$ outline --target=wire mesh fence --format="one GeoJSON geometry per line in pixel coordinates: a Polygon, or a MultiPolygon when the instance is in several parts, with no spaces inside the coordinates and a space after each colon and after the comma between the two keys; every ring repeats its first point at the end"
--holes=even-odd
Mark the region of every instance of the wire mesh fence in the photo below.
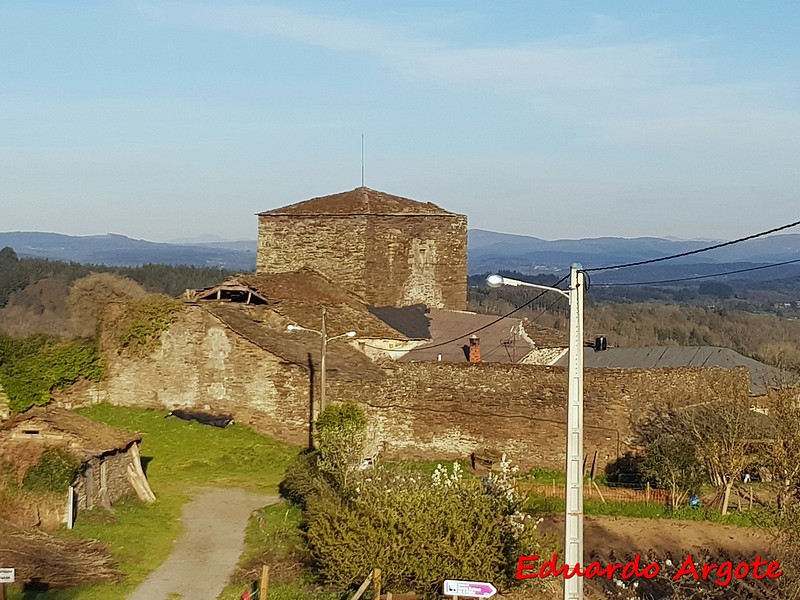
{"type": "MultiPolygon", "coordinates": [[[[646,485],[640,489],[617,486],[598,486],[591,482],[584,482],[584,498],[596,498],[610,501],[656,503],[666,503],[669,498],[668,491],[659,489],[653,489],[646,485]]],[[[526,482],[520,486],[522,491],[536,495],[551,498],[564,499],[566,491],[566,483],[550,482],[552,483],[526,482]]]]}

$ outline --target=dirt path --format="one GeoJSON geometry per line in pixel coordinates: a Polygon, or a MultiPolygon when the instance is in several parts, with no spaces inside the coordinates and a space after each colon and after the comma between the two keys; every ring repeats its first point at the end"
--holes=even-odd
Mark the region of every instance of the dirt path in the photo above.
{"type": "Polygon", "coordinates": [[[279,501],[278,495],[255,494],[238,489],[204,489],[198,491],[196,497],[183,507],[181,517],[184,527],[183,536],[176,541],[172,552],[163,565],[156,570],[129,596],[127,600],[166,600],[170,594],[179,594],[185,598],[195,600],[215,600],[223,589],[243,550],[245,526],[253,510],[279,501]]]}

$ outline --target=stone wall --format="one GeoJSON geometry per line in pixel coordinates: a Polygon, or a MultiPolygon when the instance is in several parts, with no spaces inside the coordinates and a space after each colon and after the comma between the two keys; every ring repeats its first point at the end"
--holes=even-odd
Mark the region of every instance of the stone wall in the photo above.
{"type": "Polygon", "coordinates": [[[294,271],[307,267],[317,271],[342,287],[362,297],[366,297],[366,283],[364,274],[366,261],[365,248],[367,241],[367,218],[362,215],[342,215],[331,217],[304,215],[259,215],[256,273],[265,272],[269,273],[294,271]]]}
{"type": "MultiPolygon", "coordinates": [[[[362,382],[357,387],[336,381],[331,384],[331,395],[338,400],[352,400],[368,406],[377,439],[385,443],[385,456],[399,458],[464,458],[474,451],[487,449],[498,453],[507,452],[521,465],[563,468],[566,444],[565,431],[566,420],[567,372],[565,368],[528,365],[425,363],[396,364],[383,382],[362,382]]],[[[721,399],[733,394],[748,394],[748,370],[676,368],[643,370],[586,370],[584,391],[585,453],[591,458],[596,450],[601,467],[634,447],[634,425],[653,408],[665,409],[721,399]]]]}
{"type": "Polygon", "coordinates": [[[109,363],[107,379],[97,386],[82,390],[76,395],[61,395],[61,404],[74,406],[89,402],[108,401],[114,404],[165,409],[185,408],[232,414],[237,422],[248,424],[263,432],[290,443],[306,444],[308,440],[309,374],[306,369],[286,363],[230,330],[221,321],[199,306],[187,306],[176,323],[163,333],[159,349],[146,358],[120,356],[112,350],[105,352],[109,363]]]}
{"type": "MultiPolygon", "coordinates": [[[[561,467],[564,462],[567,379],[565,368],[532,365],[480,364],[430,363],[393,363],[385,368],[386,379],[374,381],[347,381],[328,378],[329,400],[355,401],[367,406],[373,422],[376,441],[384,444],[387,456],[427,459],[465,458],[478,449],[507,452],[522,464],[561,467]]],[[[104,399],[116,404],[164,408],[187,407],[232,414],[236,420],[283,441],[303,445],[308,443],[311,378],[307,369],[283,361],[228,329],[223,323],[198,306],[190,306],[162,337],[161,348],[145,359],[109,354],[109,378],[98,388],[83,389],[61,400],[75,404],[104,399]]],[[[664,409],[717,400],[735,394],[749,394],[749,375],[746,369],[677,368],[640,370],[587,369],[585,380],[585,451],[591,457],[596,449],[602,465],[633,445],[633,425],[654,407],[664,409]]]]}
{"type": "Polygon", "coordinates": [[[307,267],[317,271],[376,306],[405,306],[422,303],[431,307],[464,310],[466,305],[467,256],[467,221],[465,216],[448,214],[401,215],[260,215],[257,272],[285,272],[307,267]]]}

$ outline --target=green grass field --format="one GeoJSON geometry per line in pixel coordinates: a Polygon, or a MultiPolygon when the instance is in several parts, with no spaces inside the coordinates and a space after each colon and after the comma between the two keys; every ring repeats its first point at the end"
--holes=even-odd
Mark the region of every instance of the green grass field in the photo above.
{"type": "MultiPolygon", "coordinates": [[[[243,426],[235,425],[222,429],[165,417],[165,411],[95,405],[78,411],[94,420],[144,434],[141,451],[148,478],[157,498],[155,505],[146,505],[133,498],[115,504],[113,516],[101,510],[81,512],[74,530],[58,534],[100,540],[107,543],[124,576],[122,583],[79,588],[67,591],[23,594],[16,586],[9,589],[9,600],[123,600],[146,576],[166,559],[181,531],[179,515],[192,490],[196,488],[234,486],[260,492],[274,493],[290,461],[301,449],[260,435],[243,426]]],[[[231,582],[220,596],[220,600],[237,600],[246,584],[259,578],[261,565],[271,564],[270,599],[275,600],[334,600],[338,595],[316,587],[309,593],[309,582],[298,566],[303,557],[299,509],[284,502],[262,509],[250,522],[246,531],[245,550],[231,582]]],[[[722,518],[718,511],[683,509],[674,513],[658,503],[607,502],[586,498],[584,511],[589,515],[610,515],[644,518],[672,518],[714,521],[743,526],[764,525],[765,516],[757,512],[732,514],[722,518]]],[[[532,496],[527,508],[535,513],[563,512],[563,500],[532,496]]],[[[415,461],[396,464],[397,468],[431,474],[440,461],[415,461]]],[[[523,479],[562,482],[564,473],[536,468],[523,479]]],[[[450,470],[453,462],[441,461],[450,470]]],[[[467,477],[467,463],[461,462],[467,477]]]]}
{"type": "Polygon", "coordinates": [[[166,411],[117,407],[101,404],[77,411],[97,421],[144,434],[141,451],[147,475],[158,502],[152,505],[146,505],[133,498],[114,504],[114,514],[110,516],[102,511],[81,512],[73,530],[61,534],[99,539],[107,544],[125,577],[122,583],[81,588],[68,591],[24,594],[13,586],[9,591],[9,600],[120,600],[133,590],[147,575],[164,561],[181,532],[179,518],[181,507],[188,499],[193,488],[234,486],[256,491],[274,493],[290,460],[301,449],[262,436],[243,426],[235,424],[223,429],[165,417],[166,411]]]}

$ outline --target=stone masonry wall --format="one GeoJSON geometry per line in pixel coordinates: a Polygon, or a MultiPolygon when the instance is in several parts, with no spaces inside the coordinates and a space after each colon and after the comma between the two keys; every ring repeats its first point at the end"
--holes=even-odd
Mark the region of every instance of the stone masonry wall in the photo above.
{"type": "Polygon", "coordinates": [[[290,443],[308,444],[309,374],[304,368],[286,363],[235,333],[201,307],[188,306],[178,321],[162,334],[161,347],[147,358],[118,356],[114,351],[108,353],[109,365],[107,379],[96,387],[81,391],[82,398],[65,396],[61,401],[72,405],[103,400],[119,405],[167,409],[186,408],[233,414],[235,421],[250,425],[260,431],[290,443]]]}
{"type": "Polygon", "coordinates": [[[305,215],[260,215],[259,221],[256,273],[287,272],[307,267],[315,270],[352,292],[363,297],[365,293],[365,251],[367,222],[364,216],[339,216],[330,218],[305,215]]]}
{"type": "Polygon", "coordinates": [[[453,310],[464,310],[466,306],[467,257],[467,217],[452,215],[416,215],[412,216],[370,216],[367,234],[365,277],[368,303],[378,306],[405,306],[423,303],[432,308],[443,308],[453,310]]]}
{"type": "Polygon", "coordinates": [[[423,303],[431,307],[464,310],[466,305],[467,256],[467,220],[463,215],[260,215],[257,272],[286,272],[306,267],[316,270],[341,286],[361,296],[367,303],[377,306],[404,306],[423,303]]]}
{"type": "MultiPolygon", "coordinates": [[[[425,459],[465,458],[478,449],[509,453],[517,463],[561,468],[564,462],[567,380],[565,368],[531,365],[430,363],[394,363],[385,369],[386,379],[374,381],[327,380],[329,400],[356,401],[366,406],[373,422],[376,442],[384,445],[386,456],[425,459]]],[[[74,403],[104,400],[123,405],[165,408],[188,407],[232,414],[236,420],[283,441],[303,445],[308,443],[310,373],[304,368],[286,363],[236,334],[202,308],[193,305],[162,336],[162,346],[148,358],[121,357],[110,353],[109,378],[98,388],[84,389],[63,400],[74,403]]],[[[585,380],[585,452],[591,457],[597,449],[602,466],[633,445],[633,425],[655,406],[663,409],[717,400],[735,394],[749,394],[749,374],[746,369],[679,368],[675,369],[623,370],[587,369],[585,380]]]]}
{"type": "MultiPolygon", "coordinates": [[[[332,396],[339,400],[350,400],[368,405],[377,440],[385,443],[386,456],[423,459],[438,458],[464,458],[474,451],[484,449],[508,453],[519,464],[564,468],[567,374],[564,368],[527,365],[424,363],[408,363],[395,365],[383,382],[362,382],[356,387],[340,381],[332,383],[332,396]]],[[[746,370],[681,368],[641,370],[586,370],[584,395],[585,452],[591,459],[596,449],[601,467],[633,447],[633,425],[653,407],[669,408],[722,399],[731,393],[748,394],[749,376],[746,370]]]]}

